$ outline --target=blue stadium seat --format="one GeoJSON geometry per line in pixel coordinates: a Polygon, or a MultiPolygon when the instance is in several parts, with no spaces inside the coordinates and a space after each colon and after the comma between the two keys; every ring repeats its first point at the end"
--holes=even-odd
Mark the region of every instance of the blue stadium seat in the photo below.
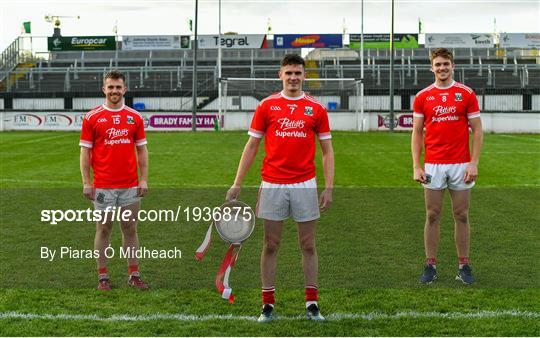
{"type": "Polygon", "coordinates": [[[133,108],[136,110],[143,110],[147,109],[145,107],[145,103],[141,102],[137,102],[133,104],[133,108]]]}

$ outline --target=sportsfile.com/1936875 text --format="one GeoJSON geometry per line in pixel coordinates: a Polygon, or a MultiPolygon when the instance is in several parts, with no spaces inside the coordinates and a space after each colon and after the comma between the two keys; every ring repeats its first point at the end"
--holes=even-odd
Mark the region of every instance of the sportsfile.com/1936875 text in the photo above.
{"type": "Polygon", "coordinates": [[[202,221],[206,222],[223,220],[230,221],[242,220],[247,222],[251,221],[252,215],[248,208],[238,207],[225,207],[221,209],[218,207],[185,207],[179,206],[175,209],[158,209],[140,210],[134,215],[132,211],[128,209],[116,207],[108,207],[104,210],[80,209],[76,210],[72,209],[61,210],[57,209],[47,209],[41,211],[41,221],[52,225],[56,225],[60,222],[100,222],[105,223],[111,221],[124,221],[137,220],[143,222],[177,222],[181,221],[192,222],[197,222],[202,221]]]}

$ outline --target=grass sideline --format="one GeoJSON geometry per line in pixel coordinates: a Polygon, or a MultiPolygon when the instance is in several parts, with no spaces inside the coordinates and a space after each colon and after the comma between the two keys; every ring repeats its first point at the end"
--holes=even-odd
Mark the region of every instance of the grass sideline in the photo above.
{"type": "MultiPolygon", "coordinates": [[[[152,285],[150,292],[136,294],[125,286],[125,262],[117,258],[111,260],[110,267],[116,289],[107,295],[95,292],[94,260],[66,260],[46,263],[38,257],[37,248],[41,245],[59,246],[63,243],[82,248],[92,246],[93,230],[91,224],[50,226],[39,222],[37,211],[44,207],[87,207],[80,193],[77,133],[51,132],[2,132],[0,136],[0,187],[1,191],[0,266],[0,335],[224,335],[273,336],[428,335],[537,336],[540,331],[539,318],[524,313],[540,314],[540,234],[537,230],[540,214],[537,204],[540,194],[540,137],[533,135],[486,135],[480,167],[480,178],[474,191],[471,210],[473,267],[479,281],[476,286],[466,288],[454,281],[455,263],[450,206],[446,200],[441,230],[440,266],[441,280],[429,288],[420,287],[416,280],[421,268],[423,205],[421,188],[411,180],[409,134],[358,133],[334,132],[333,139],[336,156],[336,185],[333,209],[321,219],[318,230],[320,262],[321,305],[324,314],[340,319],[317,325],[295,317],[303,314],[300,264],[293,223],[287,223],[278,268],[277,309],[286,319],[262,327],[252,321],[259,308],[258,254],[260,250],[261,230],[259,226],[245,246],[231,281],[237,295],[237,303],[230,305],[220,299],[213,287],[213,277],[226,246],[217,239],[203,262],[197,263],[191,258],[204,233],[204,224],[189,222],[140,225],[141,244],[157,248],[177,245],[185,253],[180,261],[145,260],[141,263],[144,275],[152,285]],[[186,321],[170,319],[132,321],[110,320],[99,321],[43,317],[47,315],[93,315],[103,318],[126,315],[148,317],[154,315],[220,315],[247,316],[246,320],[215,319],[186,321]],[[38,315],[34,319],[5,315],[10,313],[38,315]],[[466,314],[460,318],[443,314],[466,314]],[[373,313],[386,315],[368,319],[373,313]]],[[[149,208],[178,205],[218,205],[231,182],[247,135],[239,132],[220,133],[149,133],[151,195],[142,204],[149,208]]],[[[245,184],[241,197],[253,205],[260,175],[262,148],[245,184]]],[[[113,245],[119,245],[120,238],[117,226],[113,234],[113,245]]],[[[320,157],[317,153],[318,175],[322,180],[320,157]]]]}

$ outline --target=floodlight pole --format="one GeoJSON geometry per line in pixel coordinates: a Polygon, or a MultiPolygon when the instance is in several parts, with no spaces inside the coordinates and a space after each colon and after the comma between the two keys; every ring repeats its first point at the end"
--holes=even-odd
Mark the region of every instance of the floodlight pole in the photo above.
{"type": "Polygon", "coordinates": [[[195,34],[194,38],[193,61],[193,65],[192,88],[192,131],[196,131],[196,126],[197,96],[197,60],[198,38],[198,0],[195,0],[195,34]]]}
{"type": "Polygon", "coordinates": [[[361,66],[360,99],[360,121],[357,120],[358,126],[360,131],[364,131],[364,1],[362,0],[361,3],[361,42],[360,46],[361,60],[361,66]]]}
{"type": "Polygon", "coordinates": [[[221,36],[221,0],[219,0],[219,8],[218,31],[218,85],[218,114],[217,119],[218,117],[217,125],[219,131],[221,128],[222,106],[222,90],[221,86],[222,86],[221,82],[222,72],[222,59],[221,36]]]}
{"type": "Polygon", "coordinates": [[[390,82],[389,86],[390,96],[390,121],[389,128],[392,133],[394,129],[394,43],[393,39],[394,31],[394,0],[391,0],[391,22],[390,45],[390,72],[389,76],[390,82]]]}

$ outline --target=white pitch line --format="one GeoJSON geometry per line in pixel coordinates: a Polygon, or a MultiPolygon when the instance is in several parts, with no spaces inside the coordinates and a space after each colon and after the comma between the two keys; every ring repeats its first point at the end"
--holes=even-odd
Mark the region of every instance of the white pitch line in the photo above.
{"type": "Polygon", "coordinates": [[[530,137],[525,136],[521,135],[511,135],[505,134],[503,135],[498,135],[501,137],[512,138],[522,140],[526,140],[536,142],[540,142],[540,138],[530,137]]]}
{"type": "MultiPolygon", "coordinates": [[[[220,315],[216,314],[210,315],[179,314],[166,314],[160,313],[144,315],[117,314],[107,317],[95,315],[71,314],[43,314],[11,312],[1,312],[0,319],[33,319],[56,320],[83,320],[113,322],[131,321],[135,322],[142,321],[156,321],[160,320],[191,321],[228,320],[253,321],[258,317],[233,315],[220,315]]],[[[356,319],[371,321],[372,320],[396,320],[404,318],[410,318],[415,319],[424,318],[469,319],[500,318],[507,317],[530,318],[540,318],[540,312],[536,312],[516,310],[501,310],[497,311],[482,311],[466,313],[460,312],[401,312],[390,314],[376,312],[366,313],[336,313],[327,315],[328,321],[336,321],[356,319]]],[[[304,320],[306,316],[278,316],[277,320],[304,320]]]]}
{"type": "Polygon", "coordinates": [[[13,144],[17,145],[26,144],[39,143],[41,142],[59,138],[63,138],[67,136],[71,136],[73,134],[61,134],[63,135],[44,136],[46,137],[37,138],[33,138],[29,140],[16,142],[18,141],[13,142],[13,144]]]}
{"type": "Polygon", "coordinates": [[[81,184],[80,182],[76,181],[53,180],[40,180],[22,179],[18,179],[2,178],[1,177],[0,182],[21,183],[30,183],[41,184],[45,183],[52,184],[68,184],[80,186],[81,184]]]}

